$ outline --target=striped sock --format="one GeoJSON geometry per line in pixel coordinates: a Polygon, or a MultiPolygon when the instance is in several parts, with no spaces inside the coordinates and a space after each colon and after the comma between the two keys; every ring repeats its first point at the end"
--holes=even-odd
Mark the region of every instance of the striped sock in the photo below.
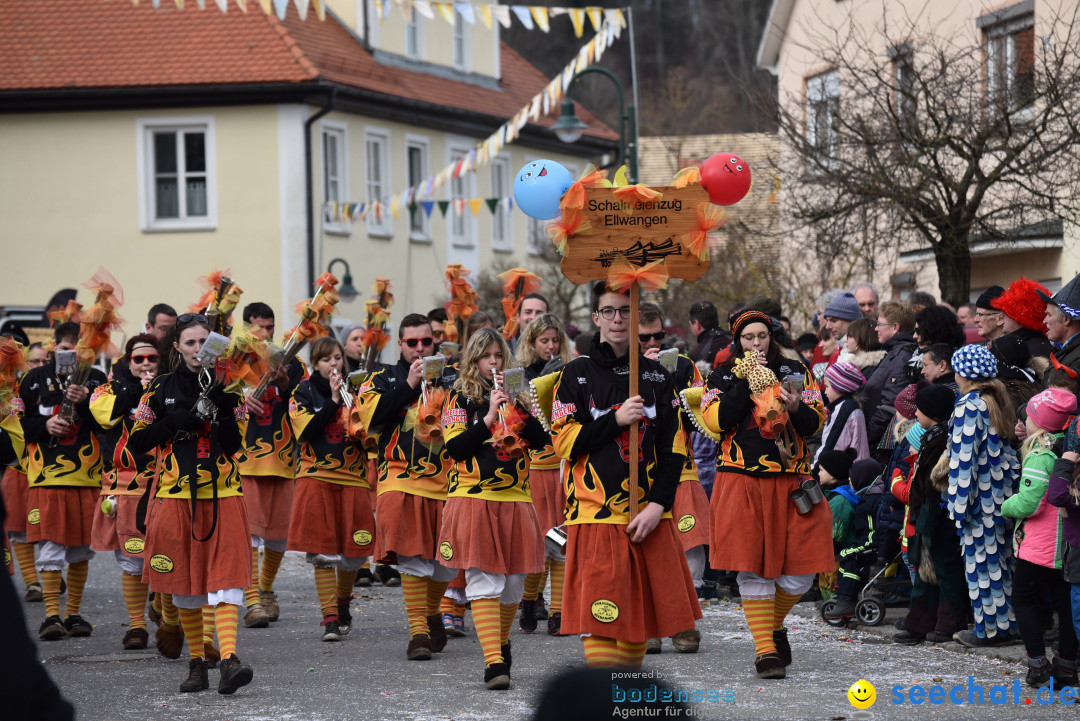
{"type": "Polygon", "coordinates": [[[251,573],[249,583],[244,590],[244,599],[245,605],[249,607],[260,602],[260,598],[258,585],[259,581],[259,553],[257,548],[252,548],[252,562],[251,573]]]}
{"type": "Polygon", "coordinates": [[[441,600],[440,604],[440,608],[441,612],[446,613],[454,614],[454,603],[452,599],[448,596],[444,595],[441,600]]]}
{"type": "Polygon", "coordinates": [[[776,649],[772,634],[774,622],[774,611],[775,601],[774,597],[758,598],[752,598],[742,597],[742,604],[745,616],[755,644],[755,651],[758,656],[768,653],[775,653],[776,649]]]}
{"type": "Polygon", "coordinates": [[[173,603],[171,594],[156,593],[155,598],[160,604],[160,611],[163,622],[175,627],[180,624],[178,609],[173,603]]]}
{"type": "Polygon", "coordinates": [[[67,575],[67,597],[65,613],[66,617],[78,614],[88,574],[89,560],[69,564],[67,575]]]}
{"type": "Polygon", "coordinates": [[[545,559],[545,569],[539,574],[538,595],[542,595],[546,588],[548,580],[551,560],[546,558],[545,559]]]}
{"type": "Polygon", "coordinates": [[[466,609],[466,604],[455,603],[453,605],[453,612],[455,616],[464,616],[466,609]]]}
{"type": "Polygon", "coordinates": [[[214,614],[220,646],[221,659],[227,659],[236,653],[237,641],[238,613],[239,607],[231,604],[219,603],[214,610],[214,614]]]}
{"type": "Polygon", "coordinates": [[[565,561],[557,561],[551,560],[550,564],[551,596],[549,606],[549,611],[553,613],[557,612],[561,613],[563,601],[563,592],[565,580],[565,561]]]}
{"type": "Polygon", "coordinates": [[[505,644],[509,642],[509,636],[518,608],[518,604],[500,604],[500,636],[501,644],[505,644]]]}
{"type": "Polygon", "coordinates": [[[427,599],[428,587],[426,578],[402,573],[401,580],[405,605],[411,636],[429,633],[426,619],[427,611],[427,599]]]}
{"type": "Polygon", "coordinates": [[[587,666],[592,667],[618,667],[620,663],[620,655],[617,641],[613,638],[590,635],[583,638],[584,648],[587,666]]]}
{"type": "Polygon", "coordinates": [[[484,656],[485,666],[502,662],[500,630],[501,626],[501,614],[499,598],[472,599],[472,610],[475,628],[484,656]]]}
{"type": "Polygon", "coordinates": [[[352,598],[352,589],[358,572],[354,570],[349,571],[338,569],[336,572],[336,605],[346,603],[352,598]]]}
{"type": "Polygon", "coordinates": [[[122,589],[125,605],[129,614],[129,620],[130,628],[146,628],[146,622],[144,609],[146,601],[148,586],[142,582],[141,577],[122,572],[122,589]]]}
{"type": "Polygon", "coordinates": [[[201,608],[190,609],[186,608],[177,608],[179,618],[189,650],[190,659],[205,658],[205,653],[203,641],[203,616],[201,608]]]}
{"type": "Polygon", "coordinates": [[[623,667],[635,669],[640,668],[645,654],[646,646],[646,642],[631,642],[619,640],[617,643],[619,659],[619,665],[623,667]]]}
{"type": "Polygon", "coordinates": [[[427,595],[426,604],[427,615],[431,615],[439,613],[441,602],[450,582],[438,582],[429,578],[427,581],[427,595]]]}
{"type": "Polygon", "coordinates": [[[12,550],[17,562],[24,584],[28,586],[39,581],[35,566],[34,548],[33,544],[11,541],[12,550]]]}
{"type": "Polygon", "coordinates": [[[62,577],[62,571],[42,570],[40,573],[43,589],[46,617],[59,616],[60,612],[60,588],[62,577]]]}
{"type": "Polygon", "coordinates": [[[262,567],[258,577],[258,586],[261,591],[269,592],[273,592],[273,585],[280,567],[282,560],[284,556],[284,552],[269,549],[264,547],[263,552],[262,567]]]}
{"type": "Polygon", "coordinates": [[[158,614],[162,616],[162,598],[163,594],[159,593],[154,593],[151,602],[151,609],[158,614]]]}
{"type": "Polygon", "coordinates": [[[800,599],[802,595],[792,595],[783,591],[777,586],[775,593],[774,616],[773,622],[775,631],[783,629],[784,620],[792,608],[800,599]]]}
{"type": "Polygon", "coordinates": [[[216,620],[216,614],[215,607],[208,605],[202,606],[203,626],[203,633],[204,643],[210,646],[215,646],[216,620]]]}
{"type": "Polygon", "coordinates": [[[337,592],[336,585],[337,581],[335,569],[323,567],[315,567],[314,571],[316,588],[322,615],[324,619],[331,617],[337,618],[337,592]]]}
{"type": "Polygon", "coordinates": [[[535,601],[541,588],[540,583],[543,573],[533,573],[527,575],[525,579],[523,597],[523,601],[535,601]]]}

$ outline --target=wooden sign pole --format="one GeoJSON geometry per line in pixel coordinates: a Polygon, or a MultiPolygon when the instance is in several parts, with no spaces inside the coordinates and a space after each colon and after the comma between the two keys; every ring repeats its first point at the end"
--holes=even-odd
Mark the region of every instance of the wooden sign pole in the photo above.
{"type": "MultiPolygon", "coordinates": [[[[635,282],[630,286],[629,353],[629,398],[637,395],[639,391],[639,354],[638,350],[639,332],[639,284],[635,282]]],[[[639,468],[639,421],[634,421],[630,427],[629,452],[630,463],[629,472],[629,490],[630,502],[628,511],[630,521],[634,520],[638,512],[639,468]]]]}

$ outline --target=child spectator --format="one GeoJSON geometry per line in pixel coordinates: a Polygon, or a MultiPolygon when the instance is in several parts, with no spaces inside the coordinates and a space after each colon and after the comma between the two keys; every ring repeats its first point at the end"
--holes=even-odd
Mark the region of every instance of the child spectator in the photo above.
{"type": "Polygon", "coordinates": [[[869,449],[866,438],[865,418],[854,394],[860,390],[865,382],[865,378],[854,364],[846,361],[840,361],[829,367],[825,373],[825,389],[827,417],[822,433],[822,443],[815,458],[815,467],[821,454],[835,450],[854,449],[857,461],[869,457],[869,449]]]}
{"type": "Polygon", "coordinates": [[[819,480],[827,496],[833,516],[833,541],[835,554],[847,546],[855,510],[858,503],[858,496],[852,488],[849,481],[849,475],[854,459],[851,451],[837,451],[833,450],[822,454],[819,460],[819,480]]]}
{"type": "Polygon", "coordinates": [[[882,471],[881,465],[873,459],[864,459],[853,464],[850,473],[850,486],[859,496],[859,502],[855,509],[848,545],[840,551],[840,575],[835,606],[824,615],[829,620],[841,620],[854,617],[858,595],[866,581],[868,568],[878,560],[875,533],[877,510],[882,498],[880,484],[875,484],[882,471]]]}

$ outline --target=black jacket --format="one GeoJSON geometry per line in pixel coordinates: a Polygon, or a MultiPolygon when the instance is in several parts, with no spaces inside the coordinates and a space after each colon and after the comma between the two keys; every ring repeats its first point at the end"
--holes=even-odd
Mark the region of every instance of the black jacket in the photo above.
{"type": "Polygon", "coordinates": [[[703,360],[712,366],[719,351],[731,344],[732,340],[730,336],[722,331],[718,326],[704,330],[697,338],[697,343],[687,355],[695,362],[703,360]]]}
{"type": "Polygon", "coordinates": [[[895,412],[895,400],[897,395],[912,382],[905,372],[905,366],[911,358],[916,346],[911,332],[899,332],[883,344],[886,354],[866,384],[863,391],[864,407],[868,416],[867,425],[869,448],[876,449],[895,412]]]}

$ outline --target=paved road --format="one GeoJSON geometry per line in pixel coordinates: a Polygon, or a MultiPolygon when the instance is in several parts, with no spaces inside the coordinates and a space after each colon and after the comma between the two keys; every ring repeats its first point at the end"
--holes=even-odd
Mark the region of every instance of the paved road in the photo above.
{"type": "MultiPolygon", "coordinates": [[[[529,719],[545,680],[555,672],[584,666],[580,639],[513,632],[513,688],[506,692],[487,692],[482,685],[482,657],[475,636],[450,640],[447,650],[429,662],[406,662],[407,629],[400,588],[366,588],[353,602],[356,629],[341,644],[322,643],[312,573],[299,554],[288,553],[276,586],[283,618],[266,630],[240,629],[239,653],[255,670],[254,682],[230,698],[215,693],[218,672],[211,670],[211,691],[183,695],[176,690],[186,675],[186,660],[167,661],[152,651],[124,651],[120,645],[127,618],[120,595],[119,573],[110,554],[100,554],[92,562],[83,613],[95,626],[92,637],[40,644],[45,666],[85,721],[199,721],[273,719],[283,721],[335,721],[339,719],[529,719]]],[[[727,600],[704,607],[702,650],[698,655],[677,654],[666,643],[663,655],[646,657],[644,670],[662,674],[667,682],[683,688],[721,691],[733,701],[695,705],[697,717],[720,719],[858,719],[846,697],[848,686],[863,676],[876,686],[879,699],[871,711],[876,719],[973,719],[1060,718],[1075,711],[1057,706],[1013,706],[895,705],[889,701],[891,686],[967,684],[969,675],[989,690],[993,684],[1010,684],[1023,679],[1022,650],[1013,647],[993,656],[960,652],[960,646],[904,648],[886,642],[891,626],[855,631],[830,628],[818,620],[812,604],[799,604],[789,630],[795,661],[785,681],[761,681],[752,673],[752,643],[739,606],[727,600]]],[[[25,605],[34,637],[43,615],[42,604],[25,605]]]]}

